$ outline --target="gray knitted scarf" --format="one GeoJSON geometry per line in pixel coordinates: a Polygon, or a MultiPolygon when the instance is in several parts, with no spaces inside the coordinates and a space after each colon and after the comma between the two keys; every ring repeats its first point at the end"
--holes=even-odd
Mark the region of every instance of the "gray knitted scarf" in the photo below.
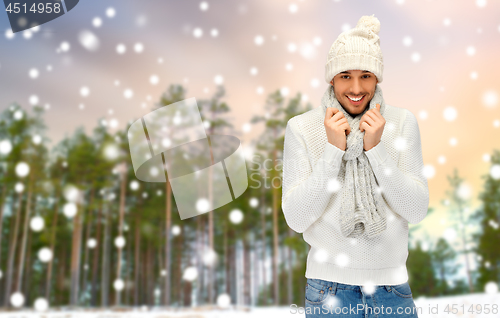
{"type": "Polygon", "coordinates": [[[363,142],[364,132],[359,131],[359,123],[362,116],[370,109],[376,109],[376,103],[380,104],[380,112],[383,116],[385,109],[385,105],[381,89],[377,83],[374,95],[369,104],[363,112],[355,117],[351,116],[338,101],[334,93],[333,85],[329,85],[322,98],[321,103],[324,111],[329,107],[333,107],[338,109],[343,112],[351,129],[346,141],[346,151],[343,156],[343,161],[339,172],[338,179],[345,181],[341,190],[342,201],[340,215],[340,225],[343,236],[352,238],[360,236],[365,232],[368,238],[376,237],[386,229],[386,212],[382,204],[383,199],[377,185],[373,171],[368,159],[363,148],[363,142]]]}

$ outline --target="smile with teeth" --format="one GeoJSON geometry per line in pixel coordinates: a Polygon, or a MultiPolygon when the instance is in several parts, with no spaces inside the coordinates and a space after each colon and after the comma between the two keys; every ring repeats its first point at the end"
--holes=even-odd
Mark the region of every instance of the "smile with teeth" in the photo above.
{"type": "Polygon", "coordinates": [[[360,101],[364,96],[364,95],[358,98],[352,98],[349,96],[347,96],[351,101],[356,102],[360,101]]]}

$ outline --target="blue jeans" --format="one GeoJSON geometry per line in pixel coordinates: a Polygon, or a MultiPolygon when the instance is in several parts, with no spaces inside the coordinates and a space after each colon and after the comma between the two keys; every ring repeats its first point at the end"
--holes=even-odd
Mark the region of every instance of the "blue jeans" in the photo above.
{"type": "Polygon", "coordinates": [[[417,309],[413,300],[412,293],[408,282],[397,285],[375,285],[371,294],[358,285],[350,285],[318,279],[308,279],[306,284],[305,299],[305,310],[306,318],[331,317],[358,318],[377,318],[388,317],[399,318],[397,317],[411,318],[418,317],[417,312],[423,312],[421,308],[417,309]]]}

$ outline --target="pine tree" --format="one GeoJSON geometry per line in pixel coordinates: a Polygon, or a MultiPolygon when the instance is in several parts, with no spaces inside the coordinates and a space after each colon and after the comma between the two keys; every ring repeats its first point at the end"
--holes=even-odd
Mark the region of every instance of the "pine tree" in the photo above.
{"type": "Polygon", "coordinates": [[[470,223],[469,218],[464,215],[465,211],[464,211],[468,203],[468,194],[464,185],[464,179],[460,177],[456,168],[455,168],[452,176],[447,177],[450,184],[450,188],[447,192],[447,194],[450,199],[450,206],[451,218],[454,228],[456,229],[462,244],[459,253],[464,255],[466,271],[470,294],[474,291],[473,282],[469,262],[468,252],[469,246],[467,237],[465,233],[465,226],[470,223]]]}
{"type": "MultiPolygon", "coordinates": [[[[165,191],[166,195],[165,210],[166,219],[165,230],[165,264],[164,266],[167,273],[164,288],[164,302],[165,306],[169,306],[171,301],[170,297],[171,287],[171,253],[171,245],[172,201],[172,191],[170,182],[168,179],[165,184],[165,191]]],[[[181,85],[170,85],[170,86],[167,92],[163,94],[157,106],[159,108],[185,99],[186,89],[181,85]]]]}
{"type": "Polygon", "coordinates": [[[457,254],[451,246],[443,238],[439,238],[436,244],[435,248],[431,253],[432,260],[437,271],[438,277],[438,285],[436,289],[439,293],[441,295],[447,294],[449,288],[448,283],[447,275],[454,275],[458,270],[458,266],[454,264],[457,254]]]}
{"type": "Polygon", "coordinates": [[[420,295],[424,295],[427,297],[437,295],[436,287],[437,283],[430,253],[423,250],[421,246],[421,242],[417,241],[415,249],[409,249],[409,255],[407,263],[407,267],[410,269],[419,269],[417,270],[409,270],[409,283],[411,287],[413,297],[416,298],[420,295]]]}
{"type": "MultiPolygon", "coordinates": [[[[262,151],[264,158],[271,158],[272,166],[270,173],[272,199],[273,233],[273,289],[273,297],[275,306],[280,304],[280,292],[279,288],[280,284],[278,269],[278,261],[279,249],[278,245],[279,239],[279,228],[285,228],[288,230],[282,232],[287,233],[286,236],[293,235],[284,225],[280,227],[278,223],[285,224],[282,212],[278,220],[278,211],[281,207],[281,194],[280,194],[282,174],[281,170],[284,142],[284,133],[288,120],[293,117],[304,112],[313,109],[309,103],[305,107],[301,104],[303,96],[299,93],[289,101],[287,107],[284,106],[285,98],[279,89],[268,96],[265,107],[266,113],[264,116],[255,116],[251,119],[251,123],[265,122],[265,129],[256,147],[258,151],[262,151]],[[278,185],[276,181],[280,181],[278,185]]],[[[292,270],[289,266],[288,286],[290,286],[292,280],[292,270]]],[[[287,297],[290,298],[291,294],[290,292],[287,297]]]]}
{"type": "MultiPolygon", "coordinates": [[[[208,126],[208,133],[211,150],[213,152],[213,145],[210,136],[217,134],[218,135],[232,135],[235,133],[226,132],[225,130],[233,127],[224,116],[231,111],[229,105],[221,100],[225,95],[225,91],[224,87],[219,85],[215,94],[210,100],[203,100],[198,103],[203,123],[208,126]]],[[[215,292],[214,288],[215,278],[215,273],[214,266],[209,266],[208,285],[208,302],[212,305],[215,301],[215,292]]],[[[208,222],[209,220],[208,229],[208,238],[210,251],[215,251],[214,238],[214,219],[213,210],[208,212],[208,222]]],[[[210,187],[209,192],[209,198],[212,198],[212,190],[210,187]]],[[[209,182],[210,186],[215,183],[211,180],[209,182]]],[[[212,165],[216,163],[212,160],[212,165]]]]}
{"type": "Polygon", "coordinates": [[[477,282],[477,289],[484,290],[485,284],[492,281],[496,282],[500,281],[500,250],[497,245],[500,240],[500,228],[499,230],[500,219],[500,151],[496,150],[491,158],[491,162],[490,173],[481,177],[485,180],[483,190],[480,194],[481,206],[472,217],[475,220],[480,224],[480,232],[473,235],[473,240],[478,243],[475,251],[479,260],[477,269],[478,273],[477,282]]]}

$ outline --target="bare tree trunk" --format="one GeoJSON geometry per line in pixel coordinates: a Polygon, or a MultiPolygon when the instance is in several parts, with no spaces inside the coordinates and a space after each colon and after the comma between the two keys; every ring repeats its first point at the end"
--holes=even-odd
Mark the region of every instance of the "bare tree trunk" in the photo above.
{"type": "Polygon", "coordinates": [[[134,271],[135,275],[134,294],[134,302],[135,306],[139,306],[139,295],[141,288],[141,283],[140,285],[141,280],[140,278],[141,274],[140,257],[140,241],[141,243],[140,236],[140,213],[136,213],[135,235],[135,252],[134,271]]]}
{"type": "Polygon", "coordinates": [[[468,281],[470,293],[474,293],[474,289],[470,271],[470,267],[469,263],[468,256],[467,242],[465,234],[465,225],[462,206],[463,205],[459,204],[459,210],[461,225],[462,225],[461,230],[461,237],[464,255],[465,260],[466,270],[468,281]]]}
{"type": "Polygon", "coordinates": [[[148,244],[148,264],[147,279],[148,285],[147,289],[148,301],[148,305],[150,306],[154,306],[154,299],[153,286],[154,288],[153,279],[154,260],[153,253],[153,245],[151,241],[149,241],[148,244]]]}
{"type": "MultiPolygon", "coordinates": [[[[214,299],[215,295],[214,286],[215,273],[214,269],[215,267],[215,263],[210,263],[208,269],[209,273],[208,280],[208,300],[209,304],[214,304],[214,299]]],[[[214,244],[213,230],[214,225],[213,220],[213,211],[209,211],[209,252],[211,253],[215,253],[214,244]]],[[[209,189],[210,193],[210,202],[212,202],[212,191],[213,190],[209,189]]],[[[211,181],[210,183],[209,182],[211,188],[211,181]]],[[[210,172],[212,171],[211,169],[210,172]]]]}
{"type": "MultiPolygon", "coordinates": [[[[278,306],[279,304],[279,285],[278,262],[279,253],[278,248],[278,189],[274,182],[276,174],[275,168],[276,164],[277,151],[274,148],[273,153],[273,176],[272,183],[273,205],[273,241],[274,245],[273,264],[273,269],[274,291],[274,297],[275,305],[278,306]]],[[[276,130],[274,130],[274,136],[276,141],[276,130]]]]}
{"type": "Polygon", "coordinates": [[[175,299],[180,306],[181,302],[181,292],[182,280],[181,282],[182,273],[181,269],[183,268],[182,263],[182,254],[183,250],[182,247],[184,244],[183,239],[185,235],[182,231],[182,235],[174,240],[176,245],[176,262],[175,260],[176,267],[175,284],[176,288],[174,289],[175,295],[175,299]]]}
{"type": "Polygon", "coordinates": [[[184,291],[183,300],[183,305],[186,307],[191,307],[192,305],[192,296],[191,298],[192,292],[192,283],[189,281],[184,281],[184,286],[183,293],[184,291]]]}
{"type": "MultiPolygon", "coordinates": [[[[208,281],[208,300],[209,304],[214,304],[214,268],[215,264],[210,264],[208,270],[209,270],[208,281]]],[[[208,226],[209,234],[209,253],[215,252],[214,246],[213,229],[214,231],[213,213],[213,209],[209,213],[208,218],[209,222],[208,226]]],[[[212,169],[209,169],[208,195],[210,207],[214,206],[213,205],[213,173],[212,169]]],[[[213,165],[215,164],[214,160],[213,151],[210,140],[210,138],[208,138],[210,145],[211,164],[213,165]]],[[[211,134],[213,134],[213,126],[209,129],[211,130],[211,134]]],[[[214,119],[214,112],[212,112],[212,119],[214,119]]]]}
{"type": "Polygon", "coordinates": [[[144,304],[149,306],[151,304],[150,301],[150,291],[149,293],[150,287],[149,275],[150,267],[150,242],[148,239],[147,243],[144,260],[145,260],[145,264],[143,274],[145,284],[144,287],[144,293],[143,291],[144,297],[144,304]]]}
{"type": "Polygon", "coordinates": [[[124,303],[128,305],[130,305],[131,304],[130,299],[131,285],[130,287],[131,278],[130,280],[131,270],[131,266],[132,258],[131,249],[132,235],[129,227],[128,233],[127,242],[130,242],[127,245],[127,263],[128,267],[126,271],[126,278],[125,282],[126,290],[126,294],[124,303]]]}
{"type": "Polygon", "coordinates": [[[257,235],[253,231],[252,240],[253,251],[252,256],[252,274],[253,272],[252,278],[253,282],[252,297],[252,306],[257,306],[258,304],[258,296],[260,284],[259,285],[260,280],[259,275],[261,274],[259,273],[260,267],[257,265],[259,264],[258,259],[258,248],[259,244],[257,243],[258,241],[257,235]]]}
{"type": "Polygon", "coordinates": [[[166,226],[165,237],[166,241],[165,248],[165,267],[166,273],[165,281],[164,300],[165,306],[170,306],[170,300],[171,278],[171,266],[170,262],[171,254],[171,200],[172,193],[171,186],[169,180],[167,180],[166,185],[166,226]]]}
{"type": "Polygon", "coordinates": [[[81,253],[82,222],[84,215],[84,211],[83,204],[77,204],[78,211],[73,220],[73,230],[72,245],[71,268],[71,276],[70,299],[70,305],[77,306],[79,302],[79,285],[80,275],[81,253]]]}
{"type": "MultiPolygon", "coordinates": [[[[24,285],[23,292],[24,290],[23,294],[25,295],[25,304],[29,304],[31,303],[30,298],[31,292],[30,283],[31,285],[31,280],[32,266],[29,264],[32,264],[31,257],[32,252],[32,248],[28,248],[27,250],[26,257],[26,261],[25,263],[27,264],[26,269],[26,275],[23,281],[22,279],[20,283],[24,285]]],[[[27,247],[31,247],[32,236],[32,232],[30,230],[28,234],[27,247]]]]}
{"type": "MultiPolygon", "coordinates": [[[[119,237],[123,237],[123,225],[125,205],[126,186],[127,180],[127,172],[128,168],[125,162],[122,163],[121,184],[120,192],[119,215],[119,223],[118,227],[119,233],[119,237]]],[[[117,279],[121,279],[121,275],[122,269],[121,270],[122,262],[122,248],[118,248],[117,271],[116,275],[117,279]]],[[[120,303],[121,291],[116,289],[115,294],[115,305],[119,307],[120,303]]]]}
{"type": "Polygon", "coordinates": [[[88,207],[89,211],[88,212],[88,216],[86,222],[87,224],[85,232],[85,238],[83,242],[84,250],[85,250],[84,263],[84,268],[82,280],[83,292],[86,293],[87,291],[88,285],[88,281],[89,263],[88,265],[89,253],[88,240],[89,240],[92,222],[93,209],[94,193],[94,186],[92,185],[89,204],[88,207]]]}
{"type": "Polygon", "coordinates": [[[263,280],[263,304],[266,305],[268,304],[267,282],[267,278],[266,267],[265,265],[267,256],[266,249],[266,229],[265,212],[266,214],[265,207],[265,189],[263,185],[261,188],[261,226],[262,230],[261,245],[262,251],[261,260],[261,264],[262,268],[261,269],[263,280]]]}
{"type": "Polygon", "coordinates": [[[229,294],[230,289],[229,284],[229,263],[228,236],[228,231],[227,218],[225,218],[224,221],[224,265],[225,273],[224,277],[225,281],[224,280],[225,289],[225,293],[229,294]]]}
{"type": "Polygon", "coordinates": [[[230,232],[230,238],[231,242],[230,249],[230,257],[229,262],[230,262],[229,266],[230,270],[229,271],[230,292],[231,300],[232,298],[234,304],[237,304],[237,298],[238,292],[236,283],[238,278],[237,276],[236,265],[236,258],[237,254],[236,245],[237,245],[234,239],[234,233],[232,229],[230,232]]]}
{"type": "MultiPolygon", "coordinates": [[[[293,290],[292,286],[293,274],[293,250],[288,246],[286,246],[288,263],[288,291],[287,289],[288,295],[288,303],[292,305],[293,299],[292,301],[293,296],[292,294],[293,290]]],[[[291,238],[293,234],[291,229],[289,227],[288,232],[288,233],[291,238]]]]}
{"type": "MultiPolygon", "coordinates": [[[[179,268],[179,273],[181,272],[181,268],[184,268],[190,265],[192,257],[191,257],[193,250],[191,241],[187,241],[186,234],[181,237],[181,242],[182,246],[188,246],[183,252],[185,253],[180,253],[181,261],[180,265],[183,266],[179,268]],[[188,259],[185,262],[184,259],[188,259]]],[[[181,291],[182,295],[182,305],[186,307],[190,307],[192,303],[192,282],[185,280],[182,283],[182,287],[181,291]]],[[[184,224],[182,227],[182,233],[186,233],[186,229],[188,229],[188,226],[184,224]]],[[[181,276],[179,275],[179,281],[181,276]]]]}
{"type": "MultiPolygon", "coordinates": [[[[209,264],[208,269],[208,300],[209,304],[214,304],[214,298],[215,294],[214,288],[215,272],[214,270],[215,264],[209,264]]],[[[211,210],[208,215],[209,247],[209,253],[215,252],[214,243],[213,233],[214,229],[213,214],[213,210],[211,210]]],[[[208,189],[208,194],[210,207],[214,206],[213,205],[213,170],[209,168],[208,189]]],[[[209,143],[210,148],[209,146],[212,167],[215,164],[211,140],[209,136],[207,139],[209,143]]],[[[211,109],[211,119],[214,123],[216,114],[214,106],[211,109]]],[[[210,127],[210,135],[214,135],[214,127],[212,124],[210,127]]]]}
{"type": "Polygon", "coordinates": [[[102,204],[103,206],[102,199],[99,202],[99,208],[97,212],[96,221],[97,225],[96,234],[95,238],[97,242],[97,246],[94,248],[93,255],[92,275],[91,298],[91,306],[94,307],[97,305],[97,292],[96,288],[97,286],[98,270],[99,252],[100,246],[102,246],[103,240],[101,239],[102,225],[102,204]]]}
{"type": "Polygon", "coordinates": [[[201,290],[203,285],[202,284],[202,264],[200,254],[202,250],[202,243],[200,243],[202,240],[203,231],[202,230],[202,216],[198,216],[197,219],[197,224],[196,247],[196,251],[195,249],[196,257],[196,266],[198,273],[199,273],[198,278],[196,285],[196,303],[199,305],[201,302],[201,297],[202,295],[201,290]]]}
{"type": "MultiPolygon", "coordinates": [[[[2,187],[2,196],[0,200],[0,248],[2,245],[2,239],[3,235],[1,235],[3,226],[3,218],[4,206],[7,189],[7,185],[5,182],[2,187]]],[[[1,258],[2,254],[1,252],[0,254],[0,264],[2,264],[1,258]]]]}
{"type": "Polygon", "coordinates": [[[250,261],[250,245],[248,241],[248,235],[246,235],[248,232],[246,228],[245,230],[245,237],[244,235],[243,242],[243,249],[244,267],[243,272],[244,276],[243,294],[244,292],[243,303],[245,305],[250,305],[250,295],[251,279],[250,272],[251,274],[250,261]]]}
{"type": "Polygon", "coordinates": [[[21,253],[19,263],[18,278],[16,288],[20,292],[22,288],[22,280],[23,276],[25,259],[27,240],[29,228],[28,227],[31,211],[31,199],[33,191],[33,179],[34,173],[31,173],[30,176],[28,189],[27,202],[24,223],[24,227],[21,246],[21,253]]]}
{"type": "MultiPolygon", "coordinates": [[[[9,223],[10,227],[8,233],[12,236],[14,225],[14,218],[15,214],[13,213],[13,209],[11,206],[10,212],[11,210],[10,221],[9,223]]],[[[5,299],[7,298],[5,294],[4,293],[0,293],[0,308],[4,306],[5,299]]],[[[5,292],[5,282],[6,284],[5,278],[1,279],[0,280],[0,290],[4,290],[5,292]]],[[[1,201],[4,203],[0,203],[0,209],[2,209],[1,213],[3,213],[3,208],[5,201],[1,201]]],[[[1,254],[0,256],[0,268],[4,269],[1,265],[2,264],[1,259],[1,254]]],[[[0,218],[0,223],[2,223],[3,217],[2,215],[0,218]]],[[[0,248],[1,246],[1,239],[2,235],[0,235],[0,248]]],[[[10,247],[9,241],[7,241],[8,246],[10,247]]],[[[5,272],[2,272],[3,275],[5,275],[5,272]]],[[[1,230],[0,228],[0,233],[2,233],[1,230]]],[[[9,251],[6,252],[9,253],[9,251]]]]}
{"type": "Polygon", "coordinates": [[[110,267],[109,269],[110,247],[110,235],[111,225],[110,208],[107,206],[104,207],[105,219],[104,235],[103,246],[103,251],[101,271],[101,306],[106,307],[108,306],[109,284],[109,275],[110,267]]]}
{"type": "Polygon", "coordinates": [[[234,261],[235,279],[236,285],[235,283],[236,297],[236,302],[239,306],[243,305],[242,278],[242,274],[244,263],[242,260],[243,252],[243,246],[242,241],[243,240],[239,239],[235,242],[235,253],[233,261],[234,261]]]}
{"type": "Polygon", "coordinates": [[[142,258],[143,262],[144,265],[142,266],[141,273],[142,278],[141,281],[141,286],[140,301],[142,305],[147,305],[148,303],[147,292],[148,286],[147,281],[148,261],[148,241],[145,241],[145,245],[146,245],[141,254],[143,254],[142,258]]]}
{"type": "MultiPolygon", "coordinates": [[[[158,251],[156,247],[157,246],[153,247],[153,256],[154,254],[153,263],[153,267],[152,272],[155,273],[160,272],[161,270],[166,268],[163,263],[165,256],[165,252],[163,248],[159,247],[158,246],[158,251]],[[158,266],[158,271],[155,267],[156,263],[158,266]]],[[[159,288],[160,290],[160,297],[158,303],[156,300],[156,288],[153,288],[154,293],[153,291],[154,305],[158,305],[163,304],[163,300],[161,292],[163,288],[159,288]]],[[[163,287],[165,284],[167,279],[160,279],[160,281],[159,285],[162,286],[162,282],[161,281],[163,280],[163,287]]],[[[156,286],[156,280],[153,275],[152,281],[153,287],[156,286]]],[[[160,232],[162,232],[161,229],[160,232]]]]}
{"type": "Polygon", "coordinates": [[[61,255],[61,263],[58,267],[59,270],[57,271],[58,275],[57,280],[57,289],[58,287],[60,297],[58,303],[62,304],[63,303],[67,303],[66,299],[62,300],[62,295],[65,294],[61,292],[64,290],[64,281],[66,276],[67,260],[67,246],[68,245],[64,244],[62,245],[63,249],[61,255]]]}
{"type": "Polygon", "coordinates": [[[201,243],[198,255],[199,255],[199,264],[200,269],[199,273],[200,273],[198,278],[199,284],[197,284],[197,289],[198,287],[200,297],[198,299],[199,305],[206,303],[205,292],[205,287],[206,283],[205,276],[205,266],[203,260],[205,254],[206,248],[205,250],[206,244],[206,220],[205,222],[206,214],[199,218],[201,219],[201,230],[200,234],[201,238],[201,243]]]}
{"type": "Polygon", "coordinates": [[[13,233],[11,237],[10,244],[8,260],[6,280],[4,300],[4,304],[6,307],[10,305],[9,304],[11,293],[12,282],[13,274],[13,268],[18,237],[19,225],[21,217],[22,196],[22,192],[18,194],[18,205],[16,213],[16,219],[13,233]]]}
{"type": "MultiPolygon", "coordinates": [[[[57,198],[55,202],[54,211],[54,216],[51,233],[50,244],[50,249],[55,257],[56,254],[55,251],[55,245],[56,241],[55,240],[57,228],[59,202],[59,196],[57,196],[57,198]]],[[[47,276],[45,294],[45,299],[50,302],[50,294],[52,274],[52,269],[54,260],[54,256],[48,263],[47,270],[47,276]]]]}

